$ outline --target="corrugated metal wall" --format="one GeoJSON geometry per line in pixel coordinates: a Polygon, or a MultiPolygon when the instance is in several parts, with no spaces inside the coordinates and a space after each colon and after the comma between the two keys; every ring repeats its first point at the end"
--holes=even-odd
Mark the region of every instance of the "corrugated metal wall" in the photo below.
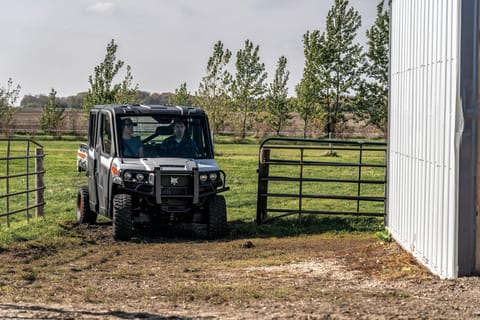
{"type": "Polygon", "coordinates": [[[456,277],[458,273],[457,257],[458,231],[457,202],[458,186],[458,153],[455,146],[461,115],[456,113],[456,106],[459,95],[458,84],[460,73],[459,50],[460,0],[393,0],[391,10],[391,65],[390,72],[391,82],[389,118],[389,152],[388,209],[387,225],[394,238],[415,255],[418,259],[435,273],[443,277],[456,277]]]}

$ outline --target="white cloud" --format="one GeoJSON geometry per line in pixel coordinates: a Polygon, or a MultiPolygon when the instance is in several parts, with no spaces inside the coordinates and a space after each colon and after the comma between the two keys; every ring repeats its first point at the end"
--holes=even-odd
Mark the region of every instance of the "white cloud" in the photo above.
{"type": "Polygon", "coordinates": [[[86,11],[91,12],[103,14],[108,14],[114,12],[116,8],[116,6],[114,3],[110,2],[99,2],[87,7],[86,11]]]}

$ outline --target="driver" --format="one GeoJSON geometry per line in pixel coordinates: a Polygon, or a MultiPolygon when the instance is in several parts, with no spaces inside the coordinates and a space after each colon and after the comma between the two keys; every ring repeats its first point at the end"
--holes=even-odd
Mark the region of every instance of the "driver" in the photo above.
{"type": "Polygon", "coordinates": [[[163,154],[170,156],[178,156],[188,158],[192,158],[198,156],[198,149],[195,143],[189,136],[185,136],[186,128],[186,123],[184,119],[178,118],[174,120],[173,135],[164,140],[162,144],[162,150],[163,154]]]}
{"type": "Polygon", "coordinates": [[[129,118],[123,118],[121,124],[122,130],[122,134],[123,156],[126,157],[144,157],[143,150],[143,145],[139,136],[133,136],[133,127],[137,125],[129,118]]]}

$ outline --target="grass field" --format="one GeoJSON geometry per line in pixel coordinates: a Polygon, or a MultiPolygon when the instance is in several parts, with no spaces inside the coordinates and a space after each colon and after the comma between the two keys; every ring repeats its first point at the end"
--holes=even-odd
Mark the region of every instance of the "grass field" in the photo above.
{"type": "MultiPolygon", "coordinates": [[[[383,218],[337,217],[328,216],[316,217],[306,217],[300,221],[296,216],[259,226],[255,223],[256,215],[257,189],[258,143],[238,144],[229,143],[228,138],[223,138],[215,146],[216,160],[227,175],[227,185],[232,189],[224,194],[227,201],[229,223],[231,227],[231,237],[238,237],[244,235],[259,235],[272,236],[301,234],[305,233],[367,231],[371,232],[383,230],[383,218]]],[[[64,140],[60,141],[46,140],[36,140],[44,146],[45,158],[45,198],[46,204],[44,217],[31,219],[27,224],[24,212],[10,218],[10,227],[7,229],[5,217],[0,218],[0,247],[16,241],[61,237],[73,235],[70,227],[75,220],[76,195],[78,187],[87,184],[85,173],[76,172],[76,151],[80,141],[64,140]]],[[[315,192],[320,188],[329,188],[337,194],[350,194],[349,186],[327,186],[306,184],[307,191],[315,192]]],[[[325,202],[321,204],[338,210],[351,205],[344,202],[325,202]]],[[[324,173],[328,176],[346,176],[354,174],[348,171],[331,170],[324,173]]],[[[355,161],[355,155],[347,152],[338,156],[336,161],[355,161]]],[[[295,201],[284,200],[277,204],[283,207],[296,207],[295,201]]],[[[25,184],[25,178],[10,182],[10,192],[16,188],[15,184],[25,184]]],[[[25,166],[25,160],[18,160],[18,163],[9,163],[12,168],[25,166]]],[[[6,194],[5,180],[0,180],[0,194],[6,194]]],[[[12,201],[10,209],[18,202],[24,202],[25,194],[12,201]]],[[[0,161],[0,176],[5,175],[5,161],[0,161]]],[[[284,184],[274,187],[286,191],[293,186],[284,184]]],[[[6,153],[5,146],[0,144],[0,157],[4,157],[6,153]]],[[[0,210],[5,213],[5,199],[0,199],[0,210]]],[[[307,203],[311,208],[321,205],[317,202],[307,203]]],[[[28,162],[31,168],[35,167],[34,158],[28,162]]],[[[34,186],[34,178],[29,177],[29,184],[34,186]]],[[[33,195],[29,195],[29,201],[33,202],[33,195]]],[[[370,190],[366,192],[378,192],[378,190],[370,190]]],[[[383,158],[374,161],[383,162],[383,158]]],[[[378,178],[379,173],[372,173],[378,178]]]]}

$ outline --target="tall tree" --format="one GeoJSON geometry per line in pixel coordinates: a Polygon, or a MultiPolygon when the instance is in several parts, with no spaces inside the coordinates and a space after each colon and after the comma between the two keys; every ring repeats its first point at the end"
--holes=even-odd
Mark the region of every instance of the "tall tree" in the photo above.
{"type": "Polygon", "coordinates": [[[305,63],[302,78],[300,82],[295,88],[297,95],[296,106],[295,108],[299,113],[304,122],[303,133],[303,137],[306,138],[309,126],[316,119],[320,117],[320,106],[322,90],[325,85],[326,81],[321,81],[321,76],[327,73],[320,73],[321,68],[326,65],[322,62],[325,55],[325,46],[323,46],[322,37],[317,29],[316,30],[312,32],[307,31],[303,36],[305,63]]]}
{"type": "Polygon", "coordinates": [[[56,92],[52,87],[50,94],[49,94],[47,103],[43,107],[41,115],[39,122],[42,130],[47,131],[57,136],[61,135],[61,127],[63,119],[63,116],[65,109],[58,107],[56,100],[56,92]]]}
{"type": "Polygon", "coordinates": [[[368,50],[366,54],[366,59],[363,68],[365,74],[367,78],[362,80],[356,101],[357,105],[357,110],[356,114],[362,119],[366,120],[368,124],[372,125],[378,128],[385,134],[387,133],[388,87],[389,42],[389,15],[383,0],[377,6],[377,16],[374,24],[366,33],[368,40],[368,50]]]}
{"type": "Polygon", "coordinates": [[[357,31],[361,24],[361,18],[358,12],[352,7],[349,7],[349,0],[335,0],[334,4],[327,14],[326,29],[320,40],[322,52],[318,55],[319,59],[318,64],[318,70],[322,84],[323,105],[327,124],[327,129],[334,137],[336,130],[336,125],[346,121],[345,113],[351,110],[351,97],[353,92],[357,90],[361,75],[361,64],[363,59],[362,46],[354,42],[356,37],[357,31]]]}
{"type": "Polygon", "coordinates": [[[21,88],[20,85],[14,86],[13,81],[10,77],[7,82],[7,87],[0,87],[0,128],[2,133],[8,133],[8,129],[10,128],[13,116],[13,107],[16,102],[18,98],[19,94],[21,88]]]}
{"type": "Polygon", "coordinates": [[[84,109],[87,113],[91,108],[91,107],[97,104],[124,103],[135,103],[135,93],[138,89],[138,85],[133,88],[131,86],[132,78],[130,66],[127,66],[127,75],[121,83],[113,84],[113,80],[117,75],[124,64],[125,61],[117,60],[116,53],[118,46],[113,39],[107,46],[107,52],[105,56],[104,61],[94,68],[95,76],[89,75],[89,81],[90,87],[85,95],[84,102],[84,109]]]}
{"type": "Polygon", "coordinates": [[[226,68],[230,60],[232,54],[230,50],[226,49],[221,41],[218,41],[214,46],[213,54],[208,60],[206,70],[207,74],[201,80],[197,94],[197,104],[205,109],[205,110],[209,116],[212,132],[215,133],[219,131],[223,125],[228,113],[228,106],[230,102],[229,91],[229,87],[232,82],[232,77],[226,68]]]}
{"type": "Polygon", "coordinates": [[[169,99],[169,104],[174,105],[182,106],[186,106],[191,104],[191,96],[187,89],[187,84],[186,82],[179,85],[181,86],[177,89],[175,89],[175,92],[173,96],[169,99]]]}
{"type": "Polygon", "coordinates": [[[235,79],[232,84],[232,95],[236,106],[242,117],[241,137],[243,140],[246,136],[247,127],[249,119],[256,111],[257,104],[257,100],[263,96],[266,90],[265,78],[267,78],[267,74],[264,63],[260,63],[260,58],[258,54],[259,46],[254,47],[253,43],[248,38],[245,42],[245,47],[237,52],[236,57],[236,72],[235,79]]]}
{"type": "Polygon", "coordinates": [[[290,113],[291,109],[287,96],[288,96],[288,89],[287,84],[290,72],[286,70],[287,60],[285,56],[281,56],[278,61],[273,82],[269,85],[266,98],[266,106],[268,114],[267,119],[268,123],[273,126],[278,136],[283,127],[292,117],[290,113]]]}

